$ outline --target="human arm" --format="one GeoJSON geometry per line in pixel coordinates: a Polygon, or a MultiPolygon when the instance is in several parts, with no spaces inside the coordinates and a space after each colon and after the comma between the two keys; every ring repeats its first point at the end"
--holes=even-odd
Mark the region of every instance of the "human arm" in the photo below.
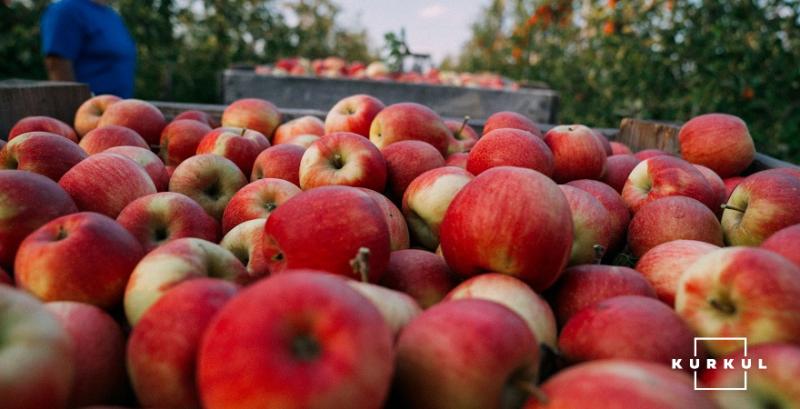
{"type": "Polygon", "coordinates": [[[48,79],[52,81],[74,81],[75,79],[72,62],[70,60],[54,55],[49,55],[45,57],[45,67],[48,75],[48,79]]]}

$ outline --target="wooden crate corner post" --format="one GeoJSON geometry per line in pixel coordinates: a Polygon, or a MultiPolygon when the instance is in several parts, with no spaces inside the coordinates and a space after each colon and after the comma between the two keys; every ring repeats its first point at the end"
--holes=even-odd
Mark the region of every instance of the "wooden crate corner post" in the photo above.
{"type": "Polygon", "coordinates": [[[659,149],[672,154],[679,154],[680,148],[678,135],[681,125],[673,122],[667,122],[637,119],[633,118],[624,118],[621,122],[618,134],[616,140],[629,146],[634,152],[646,149],[659,149]]]}

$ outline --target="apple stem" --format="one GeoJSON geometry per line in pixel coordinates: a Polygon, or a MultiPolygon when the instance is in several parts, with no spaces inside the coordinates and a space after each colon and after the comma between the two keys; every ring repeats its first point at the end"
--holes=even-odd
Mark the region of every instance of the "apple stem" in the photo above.
{"type": "Polygon", "coordinates": [[[461,133],[465,128],[467,125],[469,120],[471,119],[470,116],[466,115],[465,115],[461,125],[459,129],[456,133],[457,134],[461,134],[461,133]]]}
{"type": "Polygon", "coordinates": [[[549,400],[545,393],[536,385],[532,381],[528,381],[520,379],[516,382],[516,386],[522,391],[526,392],[540,403],[544,405],[548,404],[549,400]]]}
{"type": "Polygon", "coordinates": [[[712,307],[728,315],[732,315],[736,312],[736,308],[732,303],[721,300],[711,299],[709,302],[712,307]]]}
{"type": "Polygon", "coordinates": [[[601,264],[603,256],[605,255],[606,249],[603,245],[596,244],[592,246],[594,251],[595,257],[594,264],[601,264]]]}
{"type": "Polygon", "coordinates": [[[367,283],[369,282],[369,264],[368,264],[370,253],[369,249],[365,247],[360,247],[358,251],[356,256],[351,260],[350,259],[350,264],[354,272],[359,275],[362,282],[367,283]]]}
{"type": "Polygon", "coordinates": [[[246,131],[247,131],[247,128],[242,128],[240,135],[240,136],[244,136],[246,131]]]}
{"type": "Polygon", "coordinates": [[[728,209],[744,213],[745,211],[745,210],[738,207],[726,204],[722,204],[721,207],[721,208],[726,209],[728,209]]]}

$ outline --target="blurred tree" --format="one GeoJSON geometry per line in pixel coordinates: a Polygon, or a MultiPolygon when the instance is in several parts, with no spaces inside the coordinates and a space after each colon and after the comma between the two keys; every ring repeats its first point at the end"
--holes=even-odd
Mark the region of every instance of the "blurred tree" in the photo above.
{"type": "Polygon", "coordinates": [[[341,10],[332,0],[302,0],[285,4],[292,11],[298,22],[294,28],[292,38],[296,54],[308,58],[323,58],[334,55],[350,61],[366,61],[372,59],[372,54],[367,47],[367,32],[363,29],[351,31],[339,26],[337,20],[341,10]]]}
{"type": "Polygon", "coordinates": [[[479,13],[480,18],[471,26],[472,36],[465,46],[459,60],[461,69],[474,72],[481,71],[506,69],[512,61],[508,59],[510,55],[510,45],[506,32],[506,2],[502,0],[491,0],[491,4],[479,13]]]}
{"type": "Polygon", "coordinates": [[[697,114],[714,111],[736,114],[746,120],[760,150],[800,162],[800,2],[784,0],[628,0],[517,0],[507,5],[495,0],[473,29],[473,35],[461,54],[459,64],[462,69],[493,70],[520,80],[542,80],[561,93],[562,121],[586,123],[597,126],[615,127],[624,116],[684,121],[697,114]],[[504,39],[499,45],[493,39],[504,39]]]}
{"type": "Polygon", "coordinates": [[[30,1],[12,1],[9,6],[4,2],[0,2],[0,78],[44,78],[46,75],[40,50],[40,43],[39,18],[50,1],[46,0],[32,0],[30,1]]]}
{"type": "Polygon", "coordinates": [[[388,32],[384,34],[384,58],[387,63],[390,70],[394,72],[399,72],[403,70],[403,62],[405,57],[411,54],[410,50],[407,44],[405,31],[402,27],[398,33],[388,32]]]}

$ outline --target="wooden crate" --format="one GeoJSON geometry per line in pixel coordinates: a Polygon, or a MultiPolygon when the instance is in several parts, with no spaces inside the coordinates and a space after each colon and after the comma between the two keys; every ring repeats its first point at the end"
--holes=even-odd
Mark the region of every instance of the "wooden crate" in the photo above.
{"type": "Polygon", "coordinates": [[[6,138],[10,130],[17,121],[25,116],[38,115],[43,115],[56,118],[72,126],[75,113],[80,105],[91,96],[88,85],[79,83],[20,80],[13,79],[0,81],[0,138],[6,138]]]}

